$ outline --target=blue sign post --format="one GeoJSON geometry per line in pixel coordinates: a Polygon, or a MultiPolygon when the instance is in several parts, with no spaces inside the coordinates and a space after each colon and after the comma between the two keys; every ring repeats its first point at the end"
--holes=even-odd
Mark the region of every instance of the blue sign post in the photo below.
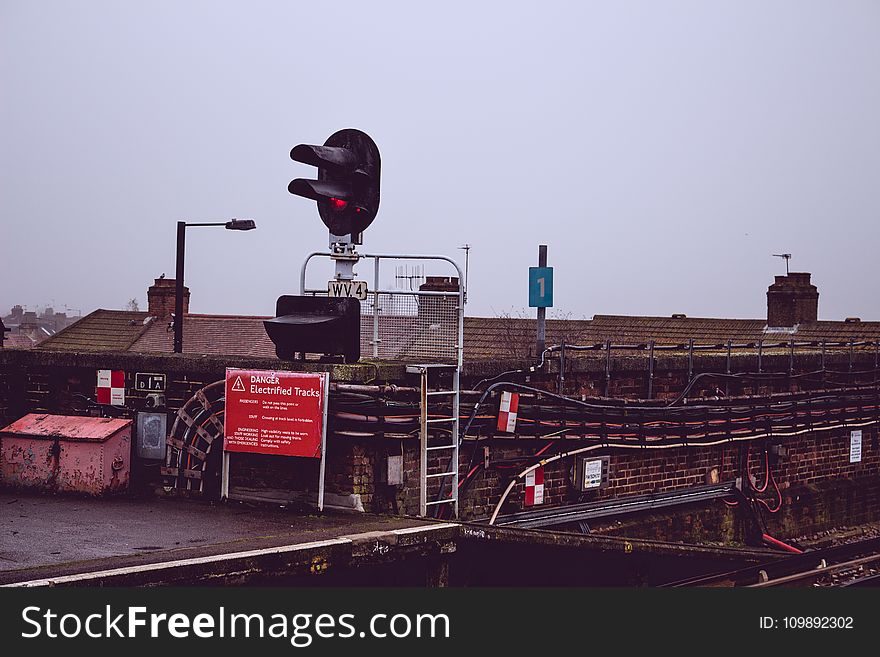
{"type": "Polygon", "coordinates": [[[536,355],[540,357],[545,349],[546,308],[553,306],[553,268],[547,266],[547,245],[539,245],[538,267],[529,267],[529,307],[537,307],[536,355]]]}

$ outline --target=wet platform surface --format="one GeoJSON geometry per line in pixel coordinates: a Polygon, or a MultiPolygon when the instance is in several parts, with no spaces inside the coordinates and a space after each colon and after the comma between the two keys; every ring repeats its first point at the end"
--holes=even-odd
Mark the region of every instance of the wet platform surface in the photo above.
{"type": "Polygon", "coordinates": [[[336,541],[341,537],[355,540],[406,530],[410,533],[428,532],[439,523],[408,518],[378,516],[360,513],[328,512],[319,515],[238,502],[215,504],[187,499],[128,499],[64,497],[0,491],[0,584],[5,584],[93,571],[134,567],[160,562],[197,559],[222,554],[234,554],[283,546],[314,545],[336,541]]]}
{"type": "Polygon", "coordinates": [[[253,502],[212,503],[188,498],[87,498],[0,491],[0,585],[51,586],[262,585],[331,585],[485,585],[656,585],[697,575],[731,569],[766,559],[768,550],[686,544],[554,531],[496,527],[478,523],[455,523],[341,511],[318,512],[253,502]]]}

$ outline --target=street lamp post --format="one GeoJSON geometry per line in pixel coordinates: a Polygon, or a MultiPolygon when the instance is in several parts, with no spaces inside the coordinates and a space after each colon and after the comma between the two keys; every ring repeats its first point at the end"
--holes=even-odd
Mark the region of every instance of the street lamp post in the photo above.
{"type": "Polygon", "coordinates": [[[174,344],[173,349],[174,353],[182,353],[183,339],[183,303],[185,244],[185,232],[187,227],[198,226],[223,226],[229,230],[251,230],[256,228],[255,222],[250,219],[233,219],[226,222],[196,223],[189,223],[182,221],[177,222],[176,276],[175,283],[175,309],[173,327],[174,325],[174,344]]]}

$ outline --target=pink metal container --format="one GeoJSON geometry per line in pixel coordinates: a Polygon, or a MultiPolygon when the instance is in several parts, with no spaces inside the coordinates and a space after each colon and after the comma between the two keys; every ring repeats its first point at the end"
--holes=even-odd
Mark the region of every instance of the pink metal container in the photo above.
{"type": "Polygon", "coordinates": [[[124,490],[129,486],[132,420],[40,414],[28,414],[0,431],[0,484],[16,487],[27,487],[50,491],[86,493],[96,495],[124,490]]]}

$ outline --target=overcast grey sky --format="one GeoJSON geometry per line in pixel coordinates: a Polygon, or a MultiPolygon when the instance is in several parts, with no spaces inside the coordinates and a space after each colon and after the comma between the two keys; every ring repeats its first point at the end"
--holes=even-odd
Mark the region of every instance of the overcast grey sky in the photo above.
{"type": "Polygon", "coordinates": [[[471,244],[469,315],[527,312],[527,267],[535,263],[539,243],[547,243],[556,281],[554,313],[578,318],[607,313],[764,318],[767,286],[785,265],[771,253],[792,252],[791,270],[811,272],[820,292],[820,319],[880,319],[876,286],[880,273],[880,4],[874,0],[805,1],[455,2],[165,2],[0,0],[0,314],[16,303],[81,309],[120,308],[133,296],[145,307],[145,289],[158,274],[174,275],[175,222],[253,217],[260,228],[248,233],[192,228],[187,233],[187,277],[194,312],[272,315],[277,295],[297,292],[300,265],[307,252],[326,249],[327,232],[311,202],[287,193],[287,182],[315,171],[288,158],[296,143],[321,143],[338,128],[357,127],[373,136],[382,153],[382,199],[378,217],[365,234],[364,251],[436,253],[463,260],[462,243],[471,244]]]}

